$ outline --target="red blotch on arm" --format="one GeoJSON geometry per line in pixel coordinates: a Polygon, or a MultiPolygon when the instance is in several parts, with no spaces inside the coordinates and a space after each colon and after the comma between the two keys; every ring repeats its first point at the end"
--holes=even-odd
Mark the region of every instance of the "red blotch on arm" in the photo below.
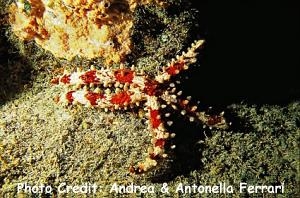
{"type": "Polygon", "coordinates": [[[152,110],[151,108],[150,113],[150,121],[151,123],[153,128],[158,128],[161,123],[161,121],[159,117],[159,111],[157,110],[152,110]]]}
{"type": "Polygon", "coordinates": [[[147,81],[145,84],[145,86],[144,91],[147,95],[152,96],[156,94],[157,82],[155,81],[147,81]]]}
{"type": "Polygon", "coordinates": [[[160,138],[162,139],[157,139],[155,143],[155,147],[165,148],[164,147],[165,143],[165,139],[160,138]]]}
{"type": "Polygon", "coordinates": [[[96,70],[91,70],[89,71],[88,71],[80,76],[80,80],[81,78],[85,84],[89,84],[94,83],[94,84],[99,83],[99,80],[96,75],[96,70]]]}
{"type": "Polygon", "coordinates": [[[222,122],[222,117],[215,115],[211,116],[210,116],[207,121],[207,124],[210,126],[215,125],[222,122]]]}
{"type": "Polygon", "coordinates": [[[93,105],[97,105],[97,100],[105,97],[104,96],[104,95],[99,93],[89,92],[85,95],[85,96],[87,100],[89,100],[91,104],[91,105],[95,106],[93,105]]]}
{"type": "Polygon", "coordinates": [[[179,71],[180,72],[182,70],[183,70],[185,64],[183,63],[185,62],[179,62],[175,63],[167,68],[166,71],[168,74],[173,75],[177,75],[179,71]]]}
{"type": "Polygon", "coordinates": [[[71,103],[75,100],[74,99],[72,94],[74,93],[74,91],[70,91],[66,94],[66,98],[70,104],[71,103]]]}
{"type": "MultiPolygon", "coordinates": [[[[155,147],[158,147],[162,149],[164,148],[166,141],[166,139],[159,138],[161,139],[156,139],[155,143],[154,144],[155,147]]],[[[149,155],[150,158],[156,160],[160,158],[159,154],[151,153],[149,155]]]]}
{"type": "Polygon", "coordinates": [[[115,71],[114,74],[115,77],[118,82],[123,83],[131,83],[134,77],[134,72],[129,69],[119,69],[115,71]]]}
{"type": "Polygon", "coordinates": [[[112,104],[123,105],[126,103],[129,104],[131,100],[130,95],[125,91],[118,93],[112,96],[111,101],[110,101],[112,104]]]}
{"type": "Polygon", "coordinates": [[[51,83],[54,84],[59,84],[59,78],[53,78],[52,80],[51,78],[51,83]]]}
{"type": "Polygon", "coordinates": [[[65,84],[69,84],[70,82],[70,75],[63,75],[60,80],[60,82],[64,83],[65,84]]]}

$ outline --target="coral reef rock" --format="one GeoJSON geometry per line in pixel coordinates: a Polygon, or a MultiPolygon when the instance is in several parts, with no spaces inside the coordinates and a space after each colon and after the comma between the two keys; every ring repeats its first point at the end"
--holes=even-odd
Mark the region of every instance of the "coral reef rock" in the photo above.
{"type": "Polygon", "coordinates": [[[90,59],[98,57],[103,57],[107,64],[114,62],[117,63],[123,60],[125,55],[130,53],[132,44],[130,39],[131,29],[133,25],[133,12],[138,5],[153,4],[163,6],[164,2],[157,0],[18,0],[10,6],[10,22],[14,33],[22,40],[35,40],[36,43],[59,58],[64,58],[70,60],[76,56],[82,57],[90,59]]]}

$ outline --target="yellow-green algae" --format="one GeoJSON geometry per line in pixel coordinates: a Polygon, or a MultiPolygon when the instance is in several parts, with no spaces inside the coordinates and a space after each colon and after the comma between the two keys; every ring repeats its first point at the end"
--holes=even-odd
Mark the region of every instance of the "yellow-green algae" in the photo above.
{"type": "MultiPolygon", "coordinates": [[[[0,64],[1,77],[4,81],[1,88],[0,125],[0,197],[45,197],[44,195],[16,194],[16,184],[20,182],[26,182],[34,184],[43,183],[54,187],[63,182],[70,184],[80,184],[84,182],[96,183],[105,187],[104,193],[98,192],[95,196],[85,195],[76,195],[80,197],[94,197],[113,196],[109,193],[109,187],[115,182],[121,184],[152,185],[156,187],[156,194],[128,194],[129,197],[142,196],[146,197],[169,196],[158,192],[165,176],[155,178],[156,170],[145,176],[129,175],[128,168],[131,164],[143,159],[143,149],[148,147],[149,138],[144,121],[137,112],[113,112],[105,113],[96,109],[77,107],[62,107],[54,102],[54,97],[62,91],[49,83],[58,68],[66,64],[71,65],[67,61],[54,59],[52,55],[35,47],[33,43],[20,43],[10,33],[8,24],[1,23],[6,30],[1,32],[0,43],[0,51],[2,60],[0,64]]],[[[180,169],[180,159],[185,160],[184,156],[178,156],[174,162],[179,164],[162,163],[162,170],[174,176],[167,180],[172,197],[181,197],[200,196],[196,194],[189,195],[175,194],[175,188],[180,182],[187,185],[198,184],[216,184],[223,181],[236,186],[239,182],[244,181],[254,184],[274,184],[285,181],[286,193],[277,197],[289,197],[297,195],[299,180],[299,128],[300,106],[299,102],[293,102],[283,107],[271,105],[265,105],[261,107],[242,104],[234,104],[227,108],[235,113],[238,118],[244,120],[243,127],[231,129],[227,131],[213,130],[211,135],[204,139],[197,139],[190,142],[198,142],[200,150],[189,160],[199,162],[201,166],[184,172],[180,169]]],[[[129,60],[140,68],[152,73],[167,60],[166,56],[172,58],[173,53],[188,45],[190,25],[181,26],[188,23],[182,17],[193,19],[182,13],[176,16],[167,16],[164,10],[150,6],[137,11],[136,21],[143,17],[142,13],[148,13],[149,21],[141,22],[133,36],[137,36],[135,52],[129,60]],[[152,21],[161,24],[164,28],[163,32],[150,31],[143,35],[140,31],[152,21]]],[[[83,60],[79,58],[71,63],[87,67],[91,63],[101,63],[101,60],[83,60]]],[[[1,16],[5,16],[5,0],[0,0],[1,16]]],[[[241,196],[236,189],[234,194],[221,194],[220,197],[237,197],[241,196]]],[[[189,150],[189,145],[185,145],[183,140],[183,145],[178,145],[186,155],[189,150]]],[[[212,194],[204,194],[203,197],[212,197],[212,194]]],[[[75,195],[69,194],[61,197],[72,197],[75,195]]],[[[203,133],[200,128],[196,133],[203,133]]]]}

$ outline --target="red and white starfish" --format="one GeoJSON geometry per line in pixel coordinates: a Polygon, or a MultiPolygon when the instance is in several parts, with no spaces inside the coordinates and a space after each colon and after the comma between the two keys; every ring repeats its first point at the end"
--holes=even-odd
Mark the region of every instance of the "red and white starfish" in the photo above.
{"type": "Polygon", "coordinates": [[[146,115],[148,118],[148,128],[152,138],[152,145],[148,150],[148,157],[142,162],[135,166],[130,167],[130,172],[137,173],[142,173],[149,170],[157,165],[158,160],[167,156],[165,149],[167,140],[175,136],[175,134],[167,130],[168,126],[172,125],[172,121],[164,119],[170,116],[170,113],[164,113],[163,109],[170,105],[174,109],[180,110],[182,115],[187,116],[191,122],[198,120],[204,125],[215,127],[225,127],[227,126],[222,114],[213,116],[208,115],[203,112],[197,111],[197,107],[190,104],[189,97],[184,98],[181,91],[176,91],[176,84],[172,82],[172,78],[179,74],[184,70],[187,70],[191,64],[196,62],[197,49],[202,45],[203,40],[199,40],[194,42],[188,50],[179,55],[174,59],[156,75],[154,79],[150,78],[142,72],[138,73],[132,68],[128,69],[121,65],[119,69],[114,70],[101,68],[99,70],[92,66],[88,71],[81,71],[79,68],[76,72],[70,73],[65,71],[63,75],[52,80],[52,83],[65,85],[72,88],[59,97],[59,102],[66,104],[81,104],[87,106],[91,106],[103,109],[109,111],[132,108],[142,106],[147,111],[146,115]]]}

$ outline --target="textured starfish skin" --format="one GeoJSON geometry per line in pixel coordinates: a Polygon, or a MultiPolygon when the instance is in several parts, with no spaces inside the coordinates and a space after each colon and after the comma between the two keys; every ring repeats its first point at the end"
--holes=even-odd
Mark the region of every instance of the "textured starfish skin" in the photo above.
{"type": "Polygon", "coordinates": [[[152,140],[151,139],[152,146],[148,150],[148,157],[142,162],[135,166],[130,167],[130,172],[135,173],[142,173],[155,167],[159,159],[166,157],[165,148],[167,140],[175,136],[175,134],[167,130],[167,125],[172,125],[172,121],[167,121],[163,118],[169,117],[171,113],[166,113],[162,116],[162,109],[170,106],[174,109],[180,110],[182,115],[187,117],[191,122],[198,121],[205,126],[223,128],[228,127],[222,114],[213,116],[209,116],[203,112],[197,111],[197,107],[190,104],[190,97],[184,98],[181,91],[177,91],[175,83],[171,82],[173,77],[188,69],[191,64],[196,62],[196,49],[202,45],[203,40],[199,40],[194,42],[188,50],[175,58],[156,75],[154,79],[150,78],[142,72],[139,73],[134,70],[134,68],[128,69],[121,65],[119,69],[112,70],[102,68],[98,70],[93,66],[87,71],[81,71],[79,68],[76,72],[70,73],[65,71],[63,75],[52,80],[52,83],[70,87],[68,91],[59,97],[59,102],[65,104],[81,104],[90,107],[95,107],[103,109],[106,111],[112,111],[122,109],[124,110],[141,106],[145,109],[148,120],[148,127],[152,140]]]}

